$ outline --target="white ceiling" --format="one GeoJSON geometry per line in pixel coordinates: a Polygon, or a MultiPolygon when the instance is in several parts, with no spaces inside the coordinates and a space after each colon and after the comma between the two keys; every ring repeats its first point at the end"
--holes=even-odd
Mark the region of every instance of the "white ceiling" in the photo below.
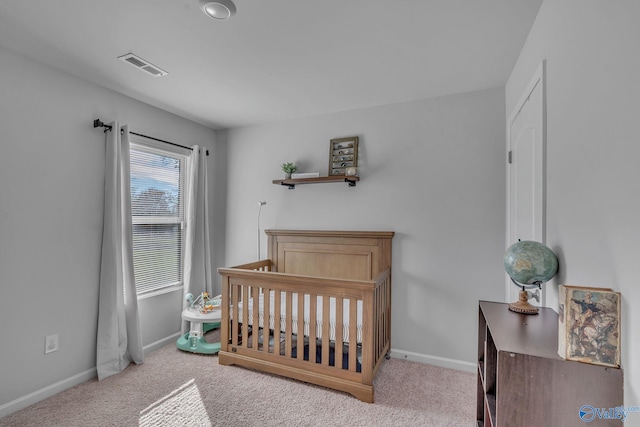
{"type": "Polygon", "coordinates": [[[234,0],[238,13],[229,21],[214,21],[201,13],[197,0],[1,0],[0,5],[0,45],[131,97],[216,129],[283,120],[504,86],[543,0],[234,0]],[[153,77],[116,58],[131,52],[170,73],[165,77],[153,77]]]}

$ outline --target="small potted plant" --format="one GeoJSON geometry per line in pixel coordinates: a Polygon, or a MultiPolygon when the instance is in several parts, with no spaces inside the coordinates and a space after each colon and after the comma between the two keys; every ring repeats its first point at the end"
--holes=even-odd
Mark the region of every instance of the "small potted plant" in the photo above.
{"type": "Polygon", "coordinates": [[[298,168],[291,162],[287,162],[289,163],[283,163],[281,166],[282,171],[285,173],[285,179],[289,179],[291,178],[291,174],[295,172],[298,168]]]}

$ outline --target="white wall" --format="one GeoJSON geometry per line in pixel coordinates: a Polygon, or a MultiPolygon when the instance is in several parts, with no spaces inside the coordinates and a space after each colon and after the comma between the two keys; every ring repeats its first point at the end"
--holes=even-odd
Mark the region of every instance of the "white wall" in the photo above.
{"type": "MultiPolygon", "coordinates": [[[[394,231],[393,262],[392,346],[394,350],[419,356],[422,360],[438,363],[440,358],[466,363],[466,368],[475,369],[478,299],[502,300],[504,286],[502,259],[504,248],[505,177],[504,89],[493,89],[465,94],[346,112],[274,124],[228,130],[229,161],[227,223],[227,264],[232,265],[256,259],[257,201],[266,200],[261,216],[261,228],[385,230],[394,231]],[[342,183],[303,185],[291,190],[272,184],[272,180],[281,178],[280,163],[294,161],[301,171],[328,173],[329,139],[354,135],[360,136],[360,182],[353,189],[342,183]]],[[[266,258],[265,238],[262,253],[266,258]]]]}
{"type": "MultiPolygon", "coordinates": [[[[637,0],[545,0],[524,48],[505,89],[507,114],[511,111],[524,87],[540,62],[546,58],[547,78],[547,150],[548,168],[547,243],[560,257],[560,269],[557,279],[546,288],[557,311],[557,283],[587,286],[611,287],[622,293],[622,362],[625,373],[625,405],[637,406],[640,402],[640,344],[637,338],[640,313],[637,308],[640,303],[638,247],[640,240],[640,177],[638,173],[638,161],[640,157],[637,124],[640,113],[640,57],[638,53],[640,4],[637,0]]],[[[640,415],[630,414],[628,422],[640,423],[640,415]]]]}
{"type": "MultiPolygon", "coordinates": [[[[104,134],[91,126],[93,119],[116,120],[130,124],[132,130],[185,145],[202,144],[210,149],[210,177],[214,248],[214,259],[223,259],[224,237],[224,203],[216,203],[216,197],[224,200],[226,188],[224,167],[216,171],[217,166],[224,165],[226,150],[216,144],[214,131],[0,48],[0,155],[2,159],[0,170],[0,372],[0,416],[90,375],[95,367],[98,292],[104,192],[104,134]],[[59,333],[59,351],[44,355],[44,336],[59,333]]],[[[141,322],[145,346],[179,332],[181,293],[174,293],[158,298],[141,301],[141,322]]]]}

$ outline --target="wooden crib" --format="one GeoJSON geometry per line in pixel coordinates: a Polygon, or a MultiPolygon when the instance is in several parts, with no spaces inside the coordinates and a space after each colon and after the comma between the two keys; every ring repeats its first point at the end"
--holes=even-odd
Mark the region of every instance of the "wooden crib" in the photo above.
{"type": "Polygon", "coordinates": [[[222,309],[220,365],[234,364],[348,392],[363,401],[372,403],[374,399],[373,378],[390,349],[391,315],[391,243],[394,232],[266,230],[268,237],[268,259],[234,267],[217,269],[222,277],[222,309]]]}

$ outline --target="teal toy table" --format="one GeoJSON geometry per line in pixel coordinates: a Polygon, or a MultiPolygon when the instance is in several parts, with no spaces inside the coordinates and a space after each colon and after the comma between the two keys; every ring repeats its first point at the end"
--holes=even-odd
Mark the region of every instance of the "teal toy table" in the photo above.
{"type": "Polygon", "coordinates": [[[220,350],[220,342],[209,343],[205,341],[204,334],[209,331],[220,327],[221,315],[221,310],[214,310],[206,313],[202,313],[199,308],[188,308],[182,311],[182,319],[190,322],[190,331],[179,337],[176,343],[178,349],[189,352],[207,354],[217,354],[220,350]]]}

